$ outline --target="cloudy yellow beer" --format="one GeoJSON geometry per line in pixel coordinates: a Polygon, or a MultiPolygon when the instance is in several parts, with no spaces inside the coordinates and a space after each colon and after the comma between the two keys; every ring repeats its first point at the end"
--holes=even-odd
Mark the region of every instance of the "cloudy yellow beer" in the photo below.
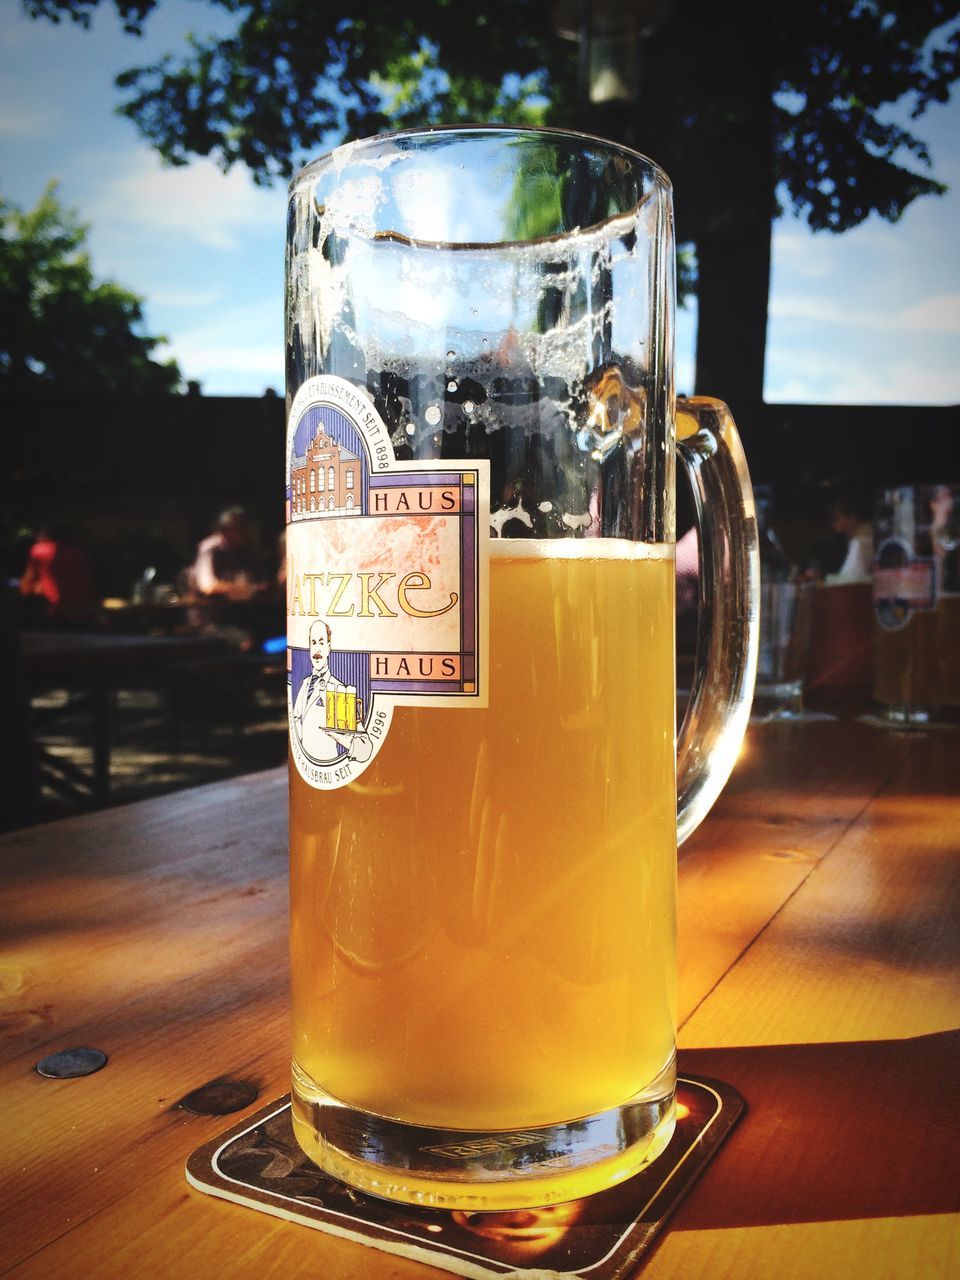
{"type": "Polygon", "coordinates": [[[933,709],[943,704],[944,692],[939,659],[939,643],[942,621],[939,610],[917,610],[902,629],[875,628],[874,643],[874,696],[881,704],[917,709],[933,709]]]}
{"type": "Polygon", "coordinates": [[[292,951],[295,1111],[303,1125],[313,1090],[365,1111],[419,1125],[483,1130],[560,1123],[616,1106],[646,1087],[671,1060],[675,1033],[674,563],[671,549],[613,540],[541,542],[494,541],[490,575],[490,696],[488,709],[398,708],[379,755],[353,784],[335,791],[314,790],[291,769],[292,951]]]}
{"type": "Polygon", "coordinates": [[[939,614],[938,657],[941,685],[941,700],[944,706],[955,707],[960,706],[960,594],[953,592],[941,597],[939,614]]]}

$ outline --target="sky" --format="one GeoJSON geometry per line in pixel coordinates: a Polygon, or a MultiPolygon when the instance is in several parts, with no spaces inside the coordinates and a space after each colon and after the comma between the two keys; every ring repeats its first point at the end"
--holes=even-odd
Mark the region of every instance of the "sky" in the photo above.
{"type": "MultiPolygon", "coordinates": [[[[116,73],[180,49],[186,32],[226,31],[227,16],[198,0],[162,0],[140,40],[125,35],[111,5],[95,12],[90,30],[25,18],[17,0],[0,0],[0,195],[22,208],[32,208],[50,180],[57,180],[59,199],[86,223],[96,278],[115,280],[144,298],[147,332],[163,335],[186,378],[197,380],[209,395],[254,395],[283,390],[283,280],[286,185],[258,189],[242,167],[224,173],[208,158],[177,168],[165,166],[129,121],[117,116],[116,73]]],[[[960,92],[949,104],[932,108],[911,127],[929,144],[935,176],[952,188],[945,197],[916,200],[896,225],[872,215],[862,226],[838,236],[813,232],[789,215],[775,223],[764,398],[771,403],[960,404],[960,92]]],[[[692,389],[695,308],[680,311],[677,328],[678,389],[692,389]]]]}

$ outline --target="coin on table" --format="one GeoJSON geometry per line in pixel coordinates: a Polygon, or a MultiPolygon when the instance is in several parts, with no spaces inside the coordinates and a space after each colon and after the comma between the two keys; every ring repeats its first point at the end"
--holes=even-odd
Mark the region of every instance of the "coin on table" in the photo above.
{"type": "Polygon", "coordinates": [[[107,1055],[101,1051],[85,1047],[77,1047],[64,1050],[48,1055],[36,1064],[36,1071],[44,1077],[60,1079],[75,1078],[92,1074],[105,1066],[108,1060],[107,1055]]]}

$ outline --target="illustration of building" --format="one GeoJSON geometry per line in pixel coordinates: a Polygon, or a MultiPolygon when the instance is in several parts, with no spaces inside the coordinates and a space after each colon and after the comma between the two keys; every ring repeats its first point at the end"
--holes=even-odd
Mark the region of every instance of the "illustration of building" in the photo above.
{"type": "Polygon", "coordinates": [[[349,514],[360,511],[361,485],[360,457],[335,441],[320,426],[308,446],[304,456],[292,458],[291,477],[291,518],[295,520],[323,514],[349,514]]]}

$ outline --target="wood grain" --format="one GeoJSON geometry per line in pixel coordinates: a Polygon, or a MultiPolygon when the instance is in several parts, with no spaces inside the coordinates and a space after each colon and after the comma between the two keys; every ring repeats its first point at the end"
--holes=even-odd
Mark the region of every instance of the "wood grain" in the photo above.
{"type": "Polygon", "coordinates": [[[681,1044],[685,1069],[718,1075],[747,1097],[750,1114],[721,1153],[705,1184],[682,1207],[649,1268],[650,1277],[690,1274],[710,1256],[712,1272],[732,1276],[763,1271],[785,1276],[932,1276],[957,1274],[960,1198],[955,1146],[960,1129],[960,861],[960,756],[951,740],[929,735],[896,742],[902,755],[894,772],[682,1027],[681,1044]]]}
{"type": "MultiPolygon", "coordinates": [[[[954,1145],[958,1132],[958,869],[960,738],[884,732],[848,720],[752,727],[743,757],[715,811],[682,852],[679,877],[681,1047],[685,1069],[726,1078],[746,1096],[751,1111],[683,1207],[643,1270],[652,1276],[929,1276],[960,1274],[954,1145]]],[[[15,833],[0,841],[0,1067],[6,1151],[0,1178],[0,1273],[15,1276],[259,1277],[313,1274],[331,1280],[428,1277],[431,1269],[204,1197],[185,1184],[182,1165],[191,1150],[227,1126],[225,1118],[192,1116],[175,1106],[184,1093],[221,1075],[255,1082],[261,1103],[288,1089],[285,774],[271,772],[15,833]],[[45,1081],[32,1068],[42,1054],[78,1043],[103,1049],[110,1057],[105,1070],[79,1080],[45,1081]]]]}

